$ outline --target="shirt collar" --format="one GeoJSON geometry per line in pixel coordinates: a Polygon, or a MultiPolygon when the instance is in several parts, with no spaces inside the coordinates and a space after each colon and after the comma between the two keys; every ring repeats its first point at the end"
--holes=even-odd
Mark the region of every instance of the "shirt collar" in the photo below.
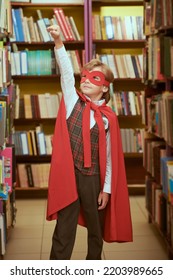
{"type": "Polygon", "coordinates": [[[87,99],[89,100],[93,103],[98,106],[100,106],[106,101],[104,99],[93,101],[92,102],[91,100],[88,96],[84,95],[86,98],[87,99]]]}

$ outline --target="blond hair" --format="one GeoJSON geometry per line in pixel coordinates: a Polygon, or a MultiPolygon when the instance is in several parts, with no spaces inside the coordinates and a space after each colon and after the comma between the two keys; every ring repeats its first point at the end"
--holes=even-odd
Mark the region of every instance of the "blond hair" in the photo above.
{"type": "MultiPolygon", "coordinates": [[[[102,62],[98,59],[92,59],[91,61],[85,64],[82,70],[86,70],[85,69],[89,71],[93,70],[96,67],[100,67],[101,69],[101,70],[105,76],[105,80],[111,83],[114,81],[114,76],[112,71],[108,65],[102,62]]],[[[102,98],[104,98],[106,103],[108,103],[110,99],[109,86],[108,89],[105,93],[104,91],[102,98]]]]}

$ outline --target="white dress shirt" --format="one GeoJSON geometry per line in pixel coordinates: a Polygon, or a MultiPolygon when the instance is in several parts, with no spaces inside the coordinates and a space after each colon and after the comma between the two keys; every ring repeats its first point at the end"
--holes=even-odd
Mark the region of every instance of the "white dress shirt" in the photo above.
{"type": "MultiPolygon", "coordinates": [[[[61,78],[61,86],[64,98],[66,109],[66,120],[69,117],[79,97],[77,93],[76,92],[74,74],[72,66],[66,51],[65,47],[64,46],[58,49],[55,48],[55,56],[60,70],[61,78]]],[[[106,173],[105,180],[103,188],[103,191],[107,193],[111,193],[111,172],[112,174],[111,155],[110,134],[109,129],[106,135],[106,147],[107,151],[106,168],[106,173]]],[[[91,128],[95,125],[94,112],[93,110],[90,110],[90,128],[91,128]]],[[[108,121],[106,117],[103,117],[105,125],[105,129],[109,128],[108,127],[108,121]]],[[[93,102],[97,105],[99,105],[103,104],[104,100],[100,100],[93,102]]]]}

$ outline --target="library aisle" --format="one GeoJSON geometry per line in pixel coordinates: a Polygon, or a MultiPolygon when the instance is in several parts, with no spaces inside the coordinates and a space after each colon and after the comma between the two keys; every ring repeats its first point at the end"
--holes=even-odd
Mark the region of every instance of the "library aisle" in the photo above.
{"type": "MultiPolygon", "coordinates": [[[[11,231],[9,240],[7,244],[7,249],[4,258],[6,260],[49,260],[49,253],[51,245],[51,239],[54,226],[54,222],[49,222],[45,220],[46,206],[46,199],[32,200],[23,200],[16,200],[17,214],[16,225],[11,231]]],[[[130,196],[130,200],[132,216],[134,239],[133,243],[105,243],[103,251],[103,259],[110,260],[164,260],[168,259],[166,247],[157,231],[152,224],[148,224],[147,217],[147,212],[145,208],[145,196],[130,196]]],[[[86,253],[86,231],[84,227],[79,227],[78,230],[74,249],[72,259],[77,260],[84,260],[86,253]]]]}

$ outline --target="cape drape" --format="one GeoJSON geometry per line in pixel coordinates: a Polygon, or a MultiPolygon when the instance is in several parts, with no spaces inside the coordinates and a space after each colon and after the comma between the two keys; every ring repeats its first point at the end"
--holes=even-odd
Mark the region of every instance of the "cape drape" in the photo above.
{"type": "MultiPolygon", "coordinates": [[[[132,241],[132,226],[129,199],[126,178],[123,153],[120,132],[117,117],[107,105],[104,114],[108,118],[110,127],[111,151],[112,169],[111,194],[106,208],[104,234],[103,239],[107,242],[128,242],[132,241]]],[[[66,120],[66,111],[63,97],[62,97],[58,114],[55,126],[55,129],[53,139],[53,147],[50,172],[49,178],[48,195],[47,216],[47,220],[51,220],[58,219],[58,211],[75,201],[78,197],[75,179],[74,164],[71,150],[70,143],[66,120]]],[[[82,213],[79,218],[79,224],[86,226],[82,213]]]]}

